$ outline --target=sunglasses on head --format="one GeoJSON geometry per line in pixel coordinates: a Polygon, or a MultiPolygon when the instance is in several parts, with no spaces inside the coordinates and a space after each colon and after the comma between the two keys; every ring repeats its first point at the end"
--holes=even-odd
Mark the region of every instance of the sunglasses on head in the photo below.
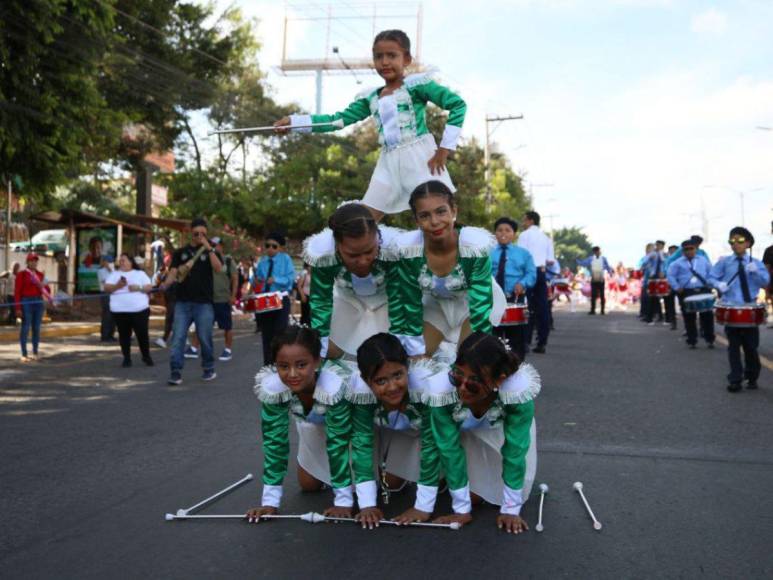
{"type": "Polygon", "coordinates": [[[487,389],[486,384],[481,381],[477,377],[473,379],[471,378],[466,378],[457,367],[452,367],[448,374],[449,380],[452,385],[457,388],[460,387],[464,384],[470,393],[476,395],[487,389]]]}
{"type": "Polygon", "coordinates": [[[268,242],[264,244],[264,247],[268,249],[278,249],[279,247],[279,245],[275,243],[268,243],[268,242]]]}
{"type": "Polygon", "coordinates": [[[736,236],[738,237],[733,237],[729,239],[729,243],[731,244],[736,243],[743,243],[747,241],[746,237],[740,236],[736,236]]]}

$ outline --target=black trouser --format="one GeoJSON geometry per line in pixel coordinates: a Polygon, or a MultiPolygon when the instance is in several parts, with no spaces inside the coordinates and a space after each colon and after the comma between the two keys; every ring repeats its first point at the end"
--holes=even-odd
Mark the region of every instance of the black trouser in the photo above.
{"type": "Polygon", "coordinates": [[[522,325],[506,326],[502,326],[494,327],[494,335],[500,338],[504,338],[508,343],[513,352],[515,352],[518,356],[520,361],[524,361],[526,354],[526,343],[525,336],[527,329],[527,325],[523,324],[522,325]]]}
{"type": "Polygon", "coordinates": [[[530,344],[532,340],[535,324],[537,328],[537,346],[546,346],[550,330],[549,325],[549,310],[546,280],[544,268],[538,268],[535,286],[527,290],[527,294],[529,313],[529,317],[526,341],[530,344]]]}
{"type": "Polygon", "coordinates": [[[649,319],[650,306],[650,298],[648,294],[646,282],[643,282],[641,287],[640,298],[640,312],[639,316],[645,320],[649,319]]]}
{"type": "Polygon", "coordinates": [[[150,359],[148,326],[150,310],[149,308],[142,311],[129,313],[117,312],[112,313],[118,330],[120,346],[124,359],[130,359],[131,340],[132,332],[136,335],[142,357],[144,359],[150,359]]]}
{"type": "Polygon", "coordinates": [[[706,288],[701,289],[688,289],[678,296],[687,335],[687,343],[691,345],[697,344],[698,334],[698,317],[700,320],[700,334],[706,342],[711,344],[715,341],[714,320],[714,314],[712,309],[701,313],[690,312],[686,312],[684,306],[684,299],[692,295],[708,293],[710,290],[706,288]]]}
{"type": "Polygon", "coordinates": [[[300,304],[300,308],[301,314],[300,322],[302,325],[311,326],[310,309],[310,302],[308,296],[305,302],[302,301],[300,304]]]}
{"type": "Polygon", "coordinates": [[[663,315],[660,301],[660,297],[653,296],[649,296],[649,305],[646,318],[647,322],[652,322],[656,314],[660,321],[663,319],[663,315]]]}
{"type": "Polygon", "coordinates": [[[759,344],[759,327],[737,327],[725,326],[725,334],[728,340],[728,356],[731,369],[727,379],[731,383],[740,383],[744,378],[755,383],[760,375],[761,367],[758,350],[759,344]],[[744,352],[744,364],[741,360],[741,347],[744,352]]]}
{"type": "Polygon", "coordinates": [[[174,315],[176,299],[175,293],[171,291],[167,291],[165,294],[165,298],[166,310],[165,315],[163,339],[165,342],[169,340],[169,338],[172,333],[174,325],[174,315]]]}
{"type": "Polygon", "coordinates": [[[115,321],[110,310],[110,297],[106,295],[100,297],[101,307],[101,321],[100,330],[101,340],[103,341],[114,338],[116,327],[115,321]]]}
{"type": "Polygon", "coordinates": [[[271,355],[271,343],[274,337],[282,333],[288,327],[291,304],[289,296],[284,296],[282,300],[283,306],[281,310],[275,310],[258,315],[260,322],[263,356],[263,365],[273,364],[275,362],[271,355]]]}
{"type": "Polygon", "coordinates": [[[675,304],[676,302],[675,298],[676,294],[672,289],[668,296],[664,297],[665,314],[665,318],[666,322],[669,322],[672,326],[676,327],[676,308],[675,304]]]}
{"type": "Polygon", "coordinates": [[[15,302],[15,297],[12,293],[11,295],[6,295],[6,302],[9,306],[8,307],[8,315],[7,320],[8,324],[15,325],[16,323],[16,314],[14,302],[15,302]]]}
{"type": "Polygon", "coordinates": [[[595,312],[596,308],[596,299],[600,297],[601,313],[605,313],[605,281],[591,281],[591,312],[595,312]]]}

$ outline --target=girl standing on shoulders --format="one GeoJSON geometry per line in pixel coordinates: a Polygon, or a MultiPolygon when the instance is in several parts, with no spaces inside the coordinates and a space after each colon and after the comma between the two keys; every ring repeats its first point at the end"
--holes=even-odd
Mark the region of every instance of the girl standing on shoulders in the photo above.
{"type": "MultiPolygon", "coordinates": [[[[444,380],[431,380],[424,399],[429,407],[433,432],[450,489],[466,489],[474,504],[483,500],[501,507],[496,526],[510,533],[519,533],[529,528],[520,515],[521,508],[529,496],[536,472],[536,429],[534,421],[534,400],[541,389],[540,377],[531,365],[521,363],[495,336],[475,331],[460,344],[455,363],[444,380]]],[[[440,517],[437,522],[470,521],[468,514],[440,517]]]]}
{"type": "Polygon", "coordinates": [[[246,516],[249,521],[258,523],[262,515],[278,513],[282,496],[282,483],[287,472],[290,449],[289,443],[290,415],[295,418],[299,436],[297,476],[302,491],[319,491],[325,483],[330,483],[330,471],[326,454],[325,422],[333,420],[344,427],[348,421],[348,406],[343,399],[345,381],[339,374],[327,369],[320,370],[320,353],[321,345],[318,332],[304,327],[292,326],[272,340],[272,353],[276,367],[264,367],[256,376],[255,392],[261,403],[261,424],[264,460],[262,501],[260,507],[249,510],[246,516]]]}
{"type": "Polygon", "coordinates": [[[447,157],[456,147],[466,112],[466,104],[457,94],[432,80],[427,73],[406,75],[406,69],[412,62],[409,37],[401,30],[385,30],[376,35],[373,46],[374,69],[385,82],[384,86],[363,93],[343,111],[330,115],[291,115],[274,123],[280,133],[297,126],[315,123],[329,123],[325,125],[296,130],[307,132],[329,132],[337,129],[333,122],[342,121],[344,127],[372,117],[377,125],[382,150],[367,191],[362,202],[369,207],[377,221],[385,214],[399,213],[408,209],[408,197],[416,186],[430,179],[440,179],[451,191],[455,190],[446,168],[447,157]],[[425,111],[428,101],[450,112],[439,148],[426,125],[425,111]]]}
{"type": "Polygon", "coordinates": [[[485,229],[474,227],[460,227],[456,225],[457,208],[452,191],[441,181],[429,181],[416,188],[411,194],[410,206],[419,229],[398,235],[390,248],[390,253],[396,261],[397,290],[394,299],[390,296],[389,313],[392,333],[397,335],[410,355],[432,355],[443,340],[455,343],[462,340],[472,331],[492,332],[492,320],[500,321],[506,304],[503,292],[492,280],[489,252],[496,243],[494,237],[485,229]]]}

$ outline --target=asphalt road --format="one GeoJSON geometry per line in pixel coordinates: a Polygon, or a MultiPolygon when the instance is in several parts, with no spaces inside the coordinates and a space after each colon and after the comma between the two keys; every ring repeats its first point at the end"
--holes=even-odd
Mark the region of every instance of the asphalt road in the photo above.
{"type": "MultiPolygon", "coordinates": [[[[244,333],[237,338],[234,361],[218,365],[218,379],[210,384],[199,381],[200,368],[187,362],[182,386],[166,387],[167,351],[155,350],[158,367],[121,369],[116,349],[95,347],[93,337],[44,346],[49,356],[36,366],[5,365],[0,374],[0,578],[332,578],[366,575],[375,578],[559,578],[769,578],[773,576],[773,372],[763,368],[760,390],[731,394],[725,390],[726,356],[724,349],[687,351],[678,334],[663,327],[646,327],[630,315],[614,313],[605,317],[560,312],[547,354],[529,357],[543,375],[544,389],[537,402],[539,461],[537,481],[551,485],[545,508],[545,532],[508,536],[495,529],[496,509],[486,505],[475,512],[474,523],[460,531],[385,528],[366,532],[353,525],[274,522],[253,526],[237,522],[165,522],[163,515],[191,505],[251,471],[258,479],[209,508],[205,513],[240,513],[257,504],[261,460],[257,403],[252,392],[252,379],[259,365],[259,335],[244,333]],[[571,483],[583,480],[586,494],[604,529],[595,533],[571,483]]],[[[284,513],[320,512],[330,501],[329,493],[301,494],[293,477],[287,477],[284,513]]],[[[393,516],[413,501],[411,491],[386,508],[393,516]]],[[[534,495],[523,510],[527,520],[534,525],[538,501],[534,495]]],[[[766,346],[772,331],[762,329],[766,346]]],[[[447,496],[438,507],[448,509],[447,496]]]]}

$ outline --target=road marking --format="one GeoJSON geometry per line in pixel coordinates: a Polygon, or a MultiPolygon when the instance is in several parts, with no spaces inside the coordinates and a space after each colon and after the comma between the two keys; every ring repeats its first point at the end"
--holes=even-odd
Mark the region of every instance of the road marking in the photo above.
{"type": "MultiPolygon", "coordinates": [[[[762,365],[769,370],[773,372],[773,361],[762,355],[759,355],[760,361],[762,365]]],[[[729,344],[727,340],[724,336],[718,334],[716,337],[716,341],[725,346],[729,344]]]]}

